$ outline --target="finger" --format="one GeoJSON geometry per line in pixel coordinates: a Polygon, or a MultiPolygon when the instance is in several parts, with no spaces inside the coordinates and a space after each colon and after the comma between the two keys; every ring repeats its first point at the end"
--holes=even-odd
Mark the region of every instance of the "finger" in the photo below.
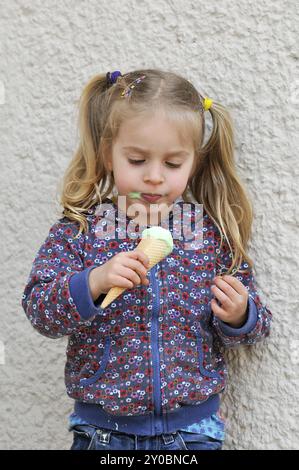
{"type": "Polygon", "coordinates": [[[220,289],[216,286],[212,286],[211,289],[211,290],[213,294],[221,303],[222,304],[228,308],[232,303],[229,297],[220,289]]]}
{"type": "Polygon", "coordinates": [[[133,251],[136,255],[137,254],[139,260],[142,262],[146,269],[150,268],[149,267],[149,258],[145,253],[138,249],[136,249],[133,251]]]}
{"type": "Polygon", "coordinates": [[[135,270],[130,268],[131,267],[122,266],[120,270],[119,271],[120,274],[127,279],[133,282],[134,285],[138,285],[141,284],[141,278],[135,270]]]}
{"type": "Polygon", "coordinates": [[[127,258],[125,263],[126,267],[128,267],[132,269],[137,272],[139,276],[143,279],[146,279],[147,273],[147,271],[143,264],[138,260],[127,258]]]}
{"type": "Polygon", "coordinates": [[[222,278],[216,277],[214,280],[215,285],[225,293],[229,300],[232,302],[236,301],[239,295],[240,295],[227,281],[222,278]]]}
{"type": "Polygon", "coordinates": [[[143,285],[148,286],[150,283],[147,277],[148,270],[140,260],[139,262],[140,254],[143,255],[144,262],[146,263],[148,259],[147,256],[140,252],[139,250],[138,254],[136,250],[131,252],[122,252],[121,254],[122,256],[121,261],[123,266],[128,267],[129,267],[138,273],[139,276],[143,285]]]}
{"type": "Polygon", "coordinates": [[[241,295],[244,294],[244,289],[247,293],[247,289],[246,288],[241,281],[239,281],[236,277],[229,275],[224,275],[223,277],[224,281],[225,281],[241,295]]]}
{"type": "Polygon", "coordinates": [[[132,288],[134,287],[134,283],[130,280],[125,277],[120,275],[116,275],[113,279],[112,283],[113,287],[119,287],[129,289],[127,288],[132,288]]]}
{"type": "Polygon", "coordinates": [[[212,299],[211,302],[211,306],[212,310],[216,317],[223,321],[226,321],[226,315],[227,315],[225,310],[216,303],[218,302],[214,299],[212,299]]]}
{"type": "Polygon", "coordinates": [[[134,271],[136,271],[139,276],[141,280],[141,283],[145,285],[149,285],[149,280],[147,277],[148,271],[140,261],[136,260],[136,263],[134,260],[133,263],[134,263],[132,269],[134,269],[134,271]]]}

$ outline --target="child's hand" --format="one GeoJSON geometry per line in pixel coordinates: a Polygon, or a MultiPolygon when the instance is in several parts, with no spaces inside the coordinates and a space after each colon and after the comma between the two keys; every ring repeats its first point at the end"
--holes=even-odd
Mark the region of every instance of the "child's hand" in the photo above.
{"type": "Polygon", "coordinates": [[[212,292],[221,304],[221,308],[215,299],[211,299],[211,305],[214,315],[231,326],[237,328],[242,326],[245,322],[247,318],[246,313],[249,294],[244,285],[236,278],[230,275],[216,276],[214,279],[216,286],[211,287],[212,292]]]}
{"type": "Polygon", "coordinates": [[[143,252],[136,250],[128,252],[122,252],[117,254],[104,264],[92,270],[89,276],[89,284],[93,300],[97,299],[101,293],[107,293],[111,288],[116,286],[118,287],[131,288],[142,283],[148,287],[150,281],[146,278],[149,260],[143,252]]]}

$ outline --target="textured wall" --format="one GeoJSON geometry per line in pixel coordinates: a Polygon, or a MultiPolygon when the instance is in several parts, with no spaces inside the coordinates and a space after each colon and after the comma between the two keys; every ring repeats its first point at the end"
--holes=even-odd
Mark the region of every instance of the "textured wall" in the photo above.
{"type": "Polygon", "coordinates": [[[255,262],[258,284],[274,317],[271,336],[263,343],[227,352],[227,358],[230,363],[230,383],[223,396],[222,409],[227,418],[226,449],[295,449],[298,444],[298,367],[299,361],[297,273],[299,268],[298,205],[298,156],[298,108],[299,102],[298,51],[298,3],[292,0],[238,0],[205,2],[181,0],[130,1],[112,0],[70,1],[13,0],[1,3],[0,20],[1,58],[0,62],[1,190],[1,242],[2,246],[0,352],[1,396],[0,449],[69,449],[73,437],[67,430],[67,418],[74,404],[66,395],[63,379],[66,339],[54,340],[41,336],[32,328],[20,305],[22,293],[35,255],[57,217],[59,206],[55,201],[56,187],[77,144],[76,119],[76,102],[86,81],[95,73],[118,69],[124,73],[134,68],[155,66],[184,74],[200,90],[228,106],[234,118],[236,133],[236,158],[240,174],[254,203],[255,216],[250,253],[255,262]]]}

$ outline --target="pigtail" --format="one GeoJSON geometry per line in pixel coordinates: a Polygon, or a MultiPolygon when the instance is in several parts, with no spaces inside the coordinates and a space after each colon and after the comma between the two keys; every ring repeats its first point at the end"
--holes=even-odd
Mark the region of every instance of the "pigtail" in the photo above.
{"type": "Polygon", "coordinates": [[[253,262],[246,252],[251,233],[251,229],[253,218],[253,212],[252,205],[244,190],[236,170],[234,156],[234,134],[232,121],[228,111],[220,104],[213,101],[210,111],[213,123],[211,134],[207,142],[200,150],[201,155],[200,159],[201,163],[198,167],[197,172],[191,183],[190,188],[196,199],[204,205],[206,211],[215,223],[221,235],[221,247],[224,236],[232,254],[232,263],[229,269],[228,274],[239,269],[243,260],[247,261],[249,266],[253,267],[253,262]]]}
{"type": "Polygon", "coordinates": [[[77,237],[84,231],[88,231],[88,226],[86,218],[86,213],[91,206],[98,202],[101,204],[102,200],[111,192],[113,184],[103,160],[100,156],[102,151],[101,138],[105,125],[105,119],[107,115],[107,109],[109,106],[109,83],[105,74],[101,74],[93,77],[83,89],[79,102],[79,108],[78,125],[80,136],[80,140],[78,148],[68,166],[63,177],[61,185],[59,189],[60,197],[60,203],[64,209],[62,214],[70,220],[78,222],[80,227],[77,237]]]}

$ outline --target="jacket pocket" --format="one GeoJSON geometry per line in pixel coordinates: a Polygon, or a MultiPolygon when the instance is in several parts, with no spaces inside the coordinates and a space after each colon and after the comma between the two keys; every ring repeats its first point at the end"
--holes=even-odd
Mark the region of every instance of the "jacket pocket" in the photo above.
{"type": "Polygon", "coordinates": [[[98,380],[105,371],[109,360],[110,351],[111,347],[111,339],[109,335],[108,335],[105,341],[104,352],[100,361],[98,370],[90,377],[88,378],[84,378],[80,379],[80,385],[83,386],[87,386],[92,384],[98,380]]]}
{"type": "Polygon", "coordinates": [[[205,342],[203,337],[198,330],[197,335],[197,345],[199,360],[199,370],[202,376],[206,377],[215,378],[219,378],[219,375],[217,371],[212,368],[213,367],[211,363],[211,354],[210,349],[211,345],[209,341],[205,342]],[[207,367],[211,367],[211,370],[208,370],[207,367]]]}

